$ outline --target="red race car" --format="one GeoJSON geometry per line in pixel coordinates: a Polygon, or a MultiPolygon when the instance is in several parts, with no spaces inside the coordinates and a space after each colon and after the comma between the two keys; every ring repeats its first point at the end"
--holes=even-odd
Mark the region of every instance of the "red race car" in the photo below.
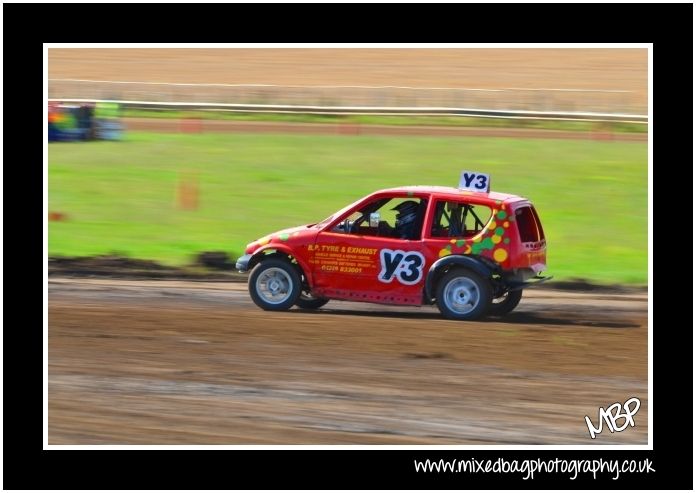
{"type": "Polygon", "coordinates": [[[409,186],[377,191],[344,208],[321,222],[282,230],[250,243],[235,265],[240,272],[251,270],[248,286],[252,300],[264,310],[286,310],[295,305],[305,309],[318,309],[332,299],[415,306],[436,304],[444,317],[461,320],[475,320],[487,315],[505,315],[518,305],[525,287],[550,279],[539,274],[546,269],[546,241],[540,220],[534,207],[528,199],[508,194],[490,192],[490,177],[486,174],[464,171],[458,188],[431,186],[409,186]]]}

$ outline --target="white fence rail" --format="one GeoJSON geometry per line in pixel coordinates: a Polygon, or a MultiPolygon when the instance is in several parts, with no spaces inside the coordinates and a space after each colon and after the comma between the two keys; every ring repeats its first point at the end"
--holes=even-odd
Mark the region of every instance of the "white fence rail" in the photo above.
{"type": "Polygon", "coordinates": [[[615,114],[609,114],[586,112],[543,112],[504,110],[493,110],[462,108],[395,107],[337,107],[274,105],[256,105],[178,102],[155,102],[120,100],[68,99],[57,99],[49,98],[50,102],[81,103],[115,102],[130,108],[171,109],[181,109],[210,111],[215,110],[241,112],[291,113],[342,115],[356,114],[389,115],[408,115],[432,116],[443,115],[515,119],[558,120],[608,122],[640,123],[647,124],[647,115],[615,114]]]}
{"type": "Polygon", "coordinates": [[[452,115],[505,118],[605,121],[647,122],[644,108],[636,108],[630,91],[569,89],[532,89],[514,88],[492,89],[452,88],[422,88],[391,86],[293,86],[214,84],[196,84],[65,79],[49,79],[49,98],[54,101],[79,102],[115,101],[130,107],[177,108],[255,112],[311,113],[316,114],[452,115]]]}

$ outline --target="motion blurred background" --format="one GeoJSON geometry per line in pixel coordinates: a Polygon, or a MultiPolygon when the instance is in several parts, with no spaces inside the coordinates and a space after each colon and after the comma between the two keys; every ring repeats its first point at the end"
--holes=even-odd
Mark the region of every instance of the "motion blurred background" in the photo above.
{"type": "Polygon", "coordinates": [[[641,444],[648,444],[648,297],[645,289],[618,285],[646,285],[648,224],[647,49],[48,49],[48,249],[49,253],[48,438],[50,444],[641,444]],[[402,307],[333,301],[318,311],[265,312],[254,305],[232,263],[248,242],[282,228],[319,221],[351,202],[378,189],[403,185],[456,185],[463,169],[490,173],[493,190],[530,197],[539,213],[547,240],[550,283],[527,291],[514,314],[468,323],[442,319],[435,307],[402,307]],[[590,438],[584,417],[632,396],[642,400],[635,427],[590,438]]]}
{"type": "Polygon", "coordinates": [[[561,280],[580,278],[599,283],[647,284],[648,149],[647,144],[648,49],[217,49],[48,49],[49,122],[62,125],[59,141],[48,144],[49,256],[53,258],[105,255],[152,260],[166,265],[191,266],[202,252],[223,252],[233,260],[248,242],[280,228],[316,222],[375,189],[404,185],[456,185],[462,168],[491,173],[493,190],[526,196],[534,201],[547,233],[549,273],[561,280]],[[99,124],[96,132],[70,132],[81,125],[74,115],[81,107],[99,124]]]}

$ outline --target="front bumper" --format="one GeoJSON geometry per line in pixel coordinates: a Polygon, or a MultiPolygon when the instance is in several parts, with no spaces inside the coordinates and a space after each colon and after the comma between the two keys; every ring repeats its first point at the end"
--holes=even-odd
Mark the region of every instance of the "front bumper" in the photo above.
{"type": "Polygon", "coordinates": [[[251,254],[246,254],[239,258],[236,262],[236,269],[240,272],[245,272],[248,270],[248,266],[252,256],[251,254]]]}

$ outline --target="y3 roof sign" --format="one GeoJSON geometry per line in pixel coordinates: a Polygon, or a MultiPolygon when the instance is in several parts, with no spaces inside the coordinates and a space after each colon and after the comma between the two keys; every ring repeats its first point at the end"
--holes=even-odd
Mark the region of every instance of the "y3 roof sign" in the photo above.
{"type": "Polygon", "coordinates": [[[459,189],[477,192],[490,192],[490,178],[489,174],[481,173],[473,171],[462,171],[458,187],[459,189]]]}

